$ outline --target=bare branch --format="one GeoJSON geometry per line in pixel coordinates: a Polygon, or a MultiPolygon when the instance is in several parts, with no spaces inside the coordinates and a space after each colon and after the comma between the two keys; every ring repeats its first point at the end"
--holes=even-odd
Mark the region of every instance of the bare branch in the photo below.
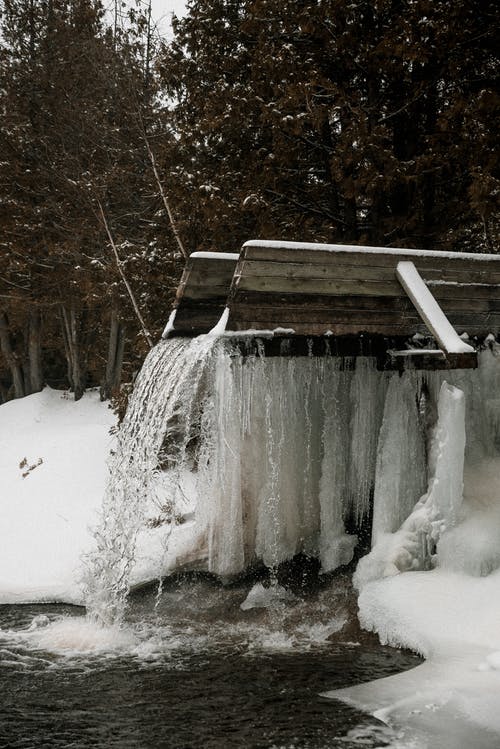
{"type": "Polygon", "coordinates": [[[166,210],[168,215],[171,227],[179,248],[184,258],[188,258],[189,254],[184,246],[177,229],[176,223],[160,178],[157,167],[155,157],[150,145],[149,141],[143,126],[142,129],[142,133],[157,184],[166,210]]]}
{"type": "Polygon", "coordinates": [[[108,224],[102,205],[98,199],[97,202],[101,217],[103,223],[111,246],[115,257],[117,267],[121,277],[125,285],[135,312],[140,324],[142,332],[150,348],[153,348],[153,342],[147,328],[144,320],[140,311],[133,292],[123,270],[122,263],[115,243],[108,224]]]}

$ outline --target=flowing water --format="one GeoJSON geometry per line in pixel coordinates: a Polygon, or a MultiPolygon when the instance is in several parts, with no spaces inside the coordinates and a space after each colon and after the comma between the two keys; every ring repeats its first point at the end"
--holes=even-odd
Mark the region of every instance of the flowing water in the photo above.
{"type": "Polygon", "coordinates": [[[320,697],[321,692],[395,673],[418,664],[418,657],[379,645],[376,638],[361,631],[356,622],[353,597],[347,577],[338,578],[305,597],[300,594],[266,608],[240,609],[250,584],[224,587],[209,577],[184,577],[167,583],[155,609],[155,590],[133,595],[124,626],[119,633],[100,630],[86,620],[82,609],[58,606],[0,606],[0,684],[2,705],[0,715],[0,746],[11,749],[51,748],[144,749],[160,747],[175,749],[244,749],[302,748],[313,749],[398,746],[395,733],[372,718],[341,703],[320,697]]]}

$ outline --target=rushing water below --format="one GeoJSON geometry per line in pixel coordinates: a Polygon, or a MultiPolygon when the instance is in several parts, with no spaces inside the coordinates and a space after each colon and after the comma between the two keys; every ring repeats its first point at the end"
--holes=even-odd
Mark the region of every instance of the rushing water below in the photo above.
{"type": "Polygon", "coordinates": [[[153,590],[133,595],[122,634],[101,637],[95,625],[87,624],[82,608],[55,606],[0,606],[0,746],[11,749],[88,747],[146,749],[157,746],[171,749],[278,748],[375,747],[391,745],[395,738],[390,730],[371,718],[347,706],[321,697],[320,692],[385,676],[418,664],[416,656],[380,646],[376,638],[359,630],[347,578],[342,578],[307,597],[276,604],[270,609],[241,610],[249,585],[224,588],[206,577],[171,581],[158,598],[153,590]]]}

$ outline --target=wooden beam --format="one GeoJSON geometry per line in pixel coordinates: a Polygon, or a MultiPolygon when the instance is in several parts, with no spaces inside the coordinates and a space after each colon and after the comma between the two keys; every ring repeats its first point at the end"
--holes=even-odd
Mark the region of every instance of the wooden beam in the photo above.
{"type": "Polygon", "coordinates": [[[474,349],[460,338],[419,274],[413,262],[409,261],[399,261],[396,268],[396,276],[399,281],[413,303],[418,313],[446,355],[451,354],[457,354],[474,353],[474,349]]]}

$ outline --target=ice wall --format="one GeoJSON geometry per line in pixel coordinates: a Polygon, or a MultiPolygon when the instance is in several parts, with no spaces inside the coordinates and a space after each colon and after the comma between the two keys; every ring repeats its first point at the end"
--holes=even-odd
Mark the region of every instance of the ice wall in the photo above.
{"type": "MultiPolygon", "coordinates": [[[[187,561],[227,579],[257,562],[272,568],[300,552],[319,557],[325,573],[351,561],[358,528],[365,527],[373,512],[374,543],[390,538],[391,565],[402,543],[395,533],[401,526],[405,535],[404,552],[392,570],[412,568],[414,558],[428,565],[438,536],[413,526],[424,496],[428,520],[442,525],[443,518],[456,518],[461,498],[464,428],[467,423],[466,458],[470,463],[487,454],[500,452],[500,400],[496,395],[500,381],[497,350],[483,352],[479,371],[378,373],[374,360],[363,356],[352,360],[331,356],[287,356],[266,357],[252,347],[245,356],[228,336],[206,336],[190,341],[176,339],[164,341],[150,354],[139,377],[111,466],[111,478],[104,505],[102,526],[96,534],[97,550],[89,561],[86,583],[88,607],[102,620],[119,618],[125,604],[135,538],[144,520],[144,506],[156,501],[162,519],[174,529],[164,569],[169,571],[187,561]],[[185,505],[187,477],[195,506],[194,520],[179,528],[175,524],[185,505]],[[177,541],[182,534],[182,554],[177,541]]],[[[385,557],[380,565],[390,568],[385,557]]]]}

